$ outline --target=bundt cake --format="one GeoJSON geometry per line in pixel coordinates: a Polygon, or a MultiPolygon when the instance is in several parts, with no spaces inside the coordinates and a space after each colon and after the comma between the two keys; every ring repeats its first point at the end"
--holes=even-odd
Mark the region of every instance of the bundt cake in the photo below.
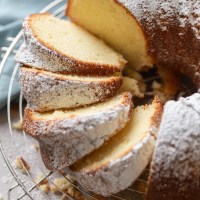
{"type": "Polygon", "coordinates": [[[126,124],[129,120],[132,112],[132,95],[129,93],[122,93],[104,102],[91,106],[68,111],[61,110],[52,112],[40,113],[28,108],[25,109],[23,121],[23,130],[34,138],[40,142],[41,155],[47,168],[53,171],[69,165],[81,158],[100,146],[113,135],[120,131],[126,124]]]}
{"type": "Polygon", "coordinates": [[[23,25],[23,30],[25,42],[21,47],[16,56],[16,61],[28,66],[46,70],[61,73],[81,75],[110,75],[117,72],[121,72],[126,63],[121,54],[118,53],[105,44],[103,41],[92,35],[88,32],[69,21],[60,19],[48,14],[33,14],[24,20],[23,25]]]}
{"type": "Polygon", "coordinates": [[[142,106],[135,108],[132,114],[131,119],[124,129],[120,132],[111,138],[102,146],[70,167],[72,173],[75,177],[78,182],[87,189],[101,195],[105,196],[109,196],[122,190],[131,185],[142,172],[148,164],[151,158],[153,151],[157,133],[161,117],[162,111],[162,105],[156,97],[152,104],[148,105],[142,106]]]}
{"type": "Polygon", "coordinates": [[[200,1],[196,0],[100,0],[96,1],[92,0],[68,0],[67,14],[73,22],[83,27],[103,39],[117,50],[123,54],[128,61],[129,66],[133,67],[138,70],[140,70],[145,67],[154,64],[161,67],[170,67],[183,73],[191,78],[199,88],[200,86],[200,33],[199,29],[200,17],[200,1]]]}
{"type": "Polygon", "coordinates": [[[148,200],[200,200],[200,93],[198,93],[186,98],[181,98],[178,102],[170,101],[165,105],[164,112],[158,135],[155,151],[151,165],[150,175],[147,196],[148,200]]]}
{"type": "MultiPolygon", "coordinates": [[[[75,76],[59,74],[54,73],[26,67],[20,67],[19,77],[21,88],[22,93],[27,101],[29,107],[37,111],[41,112],[59,109],[68,109],[77,107],[84,106],[103,101],[109,98],[114,96],[119,89],[122,83],[122,78],[118,76],[104,77],[95,77],[75,76]]],[[[137,85],[135,82],[135,95],[142,95],[139,90],[137,85]]]]}

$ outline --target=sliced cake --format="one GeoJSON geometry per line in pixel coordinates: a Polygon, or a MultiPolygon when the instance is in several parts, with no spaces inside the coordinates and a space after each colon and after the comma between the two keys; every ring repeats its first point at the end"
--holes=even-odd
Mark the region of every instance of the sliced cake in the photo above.
{"type": "Polygon", "coordinates": [[[70,167],[73,174],[79,183],[87,189],[101,195],[105,196],[109,196],[114,193],[116,193],[124,189],[132,184],[142,172],[150,161],[153,151],[157,133],[157,130],[161,119],[162,109],[162,105],[156,97],[152,104],[138,107],[134,109],[129,122],[123,130],[109,140],[101,147],[79,161],[70,167]]]}
{"type": "Polygon", "coordinates": [[[68,0],[67,14],[72,20],[72,21],[88,30],[92,33],[100,37],[110,45],[123,54],[128,61],[129,66],[141,71],[146,66],[151,67],[153,63],[161,67],[170,67],[173,69],[183,73],[192,79],[200,89],[200,39],[199,34],[200,12],[200,0],[125,0],[68,0]]]}
{"type": "Polygon", "coordinates": [[[169,101],[165,106],[163,116],[158,135],[158,138],[151,166],[148,190],[147,195],[148,200],[200,200],[200,128],[200,94],[198,93],[186,98],[182,98],[178,101],[169,101]]]}
{"type": "Polygon", "coordinates": [[[121,54],[118,53],[108,46],[100,39],[99,39],[80,27],[67,20],[62,20],[46,13],[47,14],[34,14],[25,19],[23,23],[23,30],[25,42],[21,47],[16,56],[16,61],[25,65],[33,67],[61,73],[81,75],[110,75],[117,72],[121,72],[126,63],[121,54]]]}
{"type": "Polygon", "coordinates": [[[132,112],[132,95],[129,93],[124,93],[117,95],[109,100],[89,107],[68,111],[59,111],[43,113],[39,113],[27,108],[25,110],[23,122],[23,130],[40,142],[41,155],[45,164],[48,169],[53,170],[59,169],[65,166],[68,166],[102,145],[105,141],[118,132],[123,128],[129,120],[132,112]]]}
{"type": "Polygon", "coordinates": [[[24,67],[20,68],[19,78],[21,86],[21,91],[28,103],[28,106],[36,110],[41,112],[59,109],[64,108],[68,109],[87,105],[103,101],[109,98],[114,96],[120,87],[122,83],[122,78],[118,76],[104,77],[95,77],[75,76],[58,74],[36,69],[24,67]]]}
{"type": "MultiPolygon", "coordinates": [[[[144,32],[133,15],[131,13],[125,6],[133,4],[126,1],[122,1],[125,5],[122,4],[120,0],[100,0],[96,1],[92,0],[68,0],[67,14],[72,21],[88,30],[104,40],[106,42],[124,55],[125,59],[127,59],[130,67],[134,67],[135,69],[140,70],[153,65],[153,59],[148,55],[147,42],[144,32]]],[[[140,11],[138,7],[138,12],[140,11]]]]}

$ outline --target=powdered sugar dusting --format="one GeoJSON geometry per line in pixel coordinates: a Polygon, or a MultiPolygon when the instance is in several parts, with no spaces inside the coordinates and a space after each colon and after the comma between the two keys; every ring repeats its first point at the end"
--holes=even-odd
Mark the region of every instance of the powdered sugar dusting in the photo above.
{"type": "Polygon", "coordinates": [[[191,25],[192,28],[199,40],[200,38],[199,30],[200,16],[200,1],[196,0],[195,1],[187,0],[152,0],[133,0],[135,1],[129,0],[117,0],[121,3],[134,15],[139,22],[144,20],[149,24],[146,26],[154,28],[155,24],[162,26],[161,29],[166,30],[167,28],[168,23],[172,23],[172,20],[179,21],[180,26],[184,27],[187,25],[191,25]]]}
{"type": "Polygon", "coordinates": [[[181,72],[192,79],[197,86],[200,87],[200,47],[200,30],[199,26],[200,22],[200,1],[196,0],[133,0],[118,0],[118,2],[128,9],[128,10],[135,18],[138,22],[141,28],[146,36],[148,47],[148,53],[154,58],[154,62],[157,66],[164,67],[168,66],[176,70],[181,72]]]}
{"type": "Polygon", "coordinates": [[[168,199],[167,196],[172,195],[176,199],[192,199],[195,197],[194,199],[199,199],[199,188],[200,166],[200,109],[199,104],[200,94],[195,94],[190,97],[181,100],[177,102],[173,101],[168,102],[165,107],[163,116],[159,132],[158,137],[157,143],[151,169],[150,178],[149,193],[153,199],[168,199]]]}
{"type": "Polygon", "coordinates": [[[69,165],[81,158],[100,146],[109,138],[113,135],[120,131],[126,124],[129,120],[132,109],[132,99],[130,93],[125,93],[117,97],[121,99],[118,104],[110,107],[110,109],[104,109],[103,106],[101,111],[91,114],[88,111],[88,115],[84,116],[79,115],[72,117],[61,117],[46,119],[34,118],[34,113],[30,111],[33,116],[29,116],[29,111],[25,111],[24,124],[24,128],[27,133],[29,133],[39,141],[42,149],[41,154],[45,163],[47,167],[53,170],[59,168],[69,165]]]}
{"type": "Polygon", "coordinates": [[[46,111],[64,108],[73,108],[88,105],[99,102],[103,101],[115,95],[122,83],[122,79],[119,77],[109,77],[100,79],[100,78],[95,81],[87,81],[83,79],[79,78],[74,78],[68,79],[67,76],[56,76],[56,74],[38,70],[33,70],[26,68],[21,67],[20,72],[20,78],[21,90],[24,96],[27,101],[29,106],[38,111],[46,111]]]}
{"type": "Polygon", "coordinates": [[[80,172],[72,171],[73,176],[88,190],[104,196],[109,196],[123,190],[132,184],[134,180],[138,178],[138,177],[142,172],[148,164],[151,158],[153,151],[155,143],[155,139],[148,133],[145,138],[141,142],[141,143],[136,145],[128,154],[113,162],[110,162],[109,166],[101,167],[100,168],[90,172],[80,172]]]}
{"type": "MultiPolygon", "coordinates": [[[[82,160],[82,162],[89,163],[89,166],[85,166],[79,169],[79,163],[74,165],[78,165],[78,169],[71,167],[72,173],[75,177],[83,186],[89,190],[101,195],[105,196],[109,196],[122,190],[123,190],[132,184],[132,183],[142,172],[150,161],[154,149],[155,141],[155,137],[157,134],[159,123],[161,117],[162,111],[160,103],[155,102],[155,106],[154,111],[152,114],[149,125],[145,129],[145,135],[137,143],[135,142],[131,147],[131,145],[126,148],[118,147],[118,144],[114,143],[117,150],[119,156],[116,157],[111,154],[108,161],[98,163],[96,160],[94,165],[93,162],[90,167],[90,164],[89,157],[82,160]]],[[[102,147],[108,149],[112,151],[110,145],[102,147]]],[[[127,135],[123,132],[124,134],[120,141],[125,139],[127,135]]],[[[130,132],[134,133],[134,130],[128,129],[130,132]]],[[[101,150],[98,154],[102,154],[101,150]]],[[[132,121],[129,122],[132,123],[132,121]]]]}

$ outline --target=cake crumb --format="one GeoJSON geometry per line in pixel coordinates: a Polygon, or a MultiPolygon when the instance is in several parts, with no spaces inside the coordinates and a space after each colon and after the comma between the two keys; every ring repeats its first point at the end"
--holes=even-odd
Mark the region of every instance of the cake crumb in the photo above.
{"type": "Polygon", "coordinates": [[[125,67],[124,71],[123,69],[123,74],[128,77],[131,78],[132,78],[138,81],[143,81],[143,79],[142,75],[133,69],[129,67],[125,67]]]}
{"type": "Polygon", "coordinates": [[[172,70],[167,68],[158,68],[158,73],[160,77],[162,82],[160,83],[159,83],[155,81],[152,83],[153,95],[158,96],[162,103],[166,103],[169,100],[174,99],[175,95],[176,95],[180,88],[180,79],[178,75],[172,70]]]}
{"type": "Polygon", "coordinates": [[[22,121],[20,120],[14,123],[13,124],[13,128],[17,130],[22,130],[22,121]]]}
{"type": "Polygon", "coordinates": [[[39,183],[39,185],[43,185],[48,183],[48,180],[45,178],[44,174],[42,174],[41,172],[35,180],[36,183],[39,183]],[[43,180],[42,180],[43,179],[43,180]],[[42,181],[41,181],[42,180],[42,181]],[[41,181],[41,182],[40,181],[41,181]],[[39,182],[40,182],[40,183],[39,182]]]}
{"type": "Polygon", "coordinates": [[[28,164],[23,157],[17,157],[17,159],[15,161],[16,167],[21,170],[23,174],[27,174],[27,170],[29,173],[30,169],[30,168],[28,164]]]}
{"type": "Polygon", "coordinates": [[[123,72],[124,76],[134,79],[138,82],[138,85],[142,93],[145,93],[146,91],[147,86],[146,85],[144,81],[144,79],[140,73],[129,67],[125,67],[124,71],[123,72]]]}
{"type": "MultiPolygon", "coordinates": [[[[85,200],[88,199],[84,197],[82,193],[81,195],[81,192],[78,191],[74,188],[69,188],[69,191],[68,189],[67,194],[75,200],[85,200]]],[[[67,195],[63,194],[61,198],[61,200],[68,200],[69,198],[68,199],[67,195]]]]}
{"type": "Polygon", "coordinates": [[[44,185],[40,185],[39,188],[42,192],[47,193],[50,191],[50,188],[48,184],[42,184],[44,185]]]}
{"type": "Polygon", "coordinates": [[[132,78],[127,77],[123,77],[123,81],[122,85],[120,89],[120,92],[131,92],[133,96],[140,97],[138,98],[143,98],[144,96],[144,95],[140,90],[139,86],[138,85],[138,81],[132,78]]]}
{"type": "Polygon", "coordinates": [[[76,200],[82,200],[86,199],[81,192],[76,189],[72,187],[70,189],[69,187],[68,193],[70,196],[76,200]]]}
{"type": "Polygon", "coordinates": [[[162,85],[156,81],[154,81],[153,80],[152,87],[154,90],[159,89],[163,86],[162,85]]]}
{"type": "Polygon", "coordinates": [[[68,179],[73,183],[75,183],[74,179],[70,176],[68,175],[67,174],[66,178],[58,178],[54,179],[53,183],[56,185],[50,185],[50,190],[55,193],[60,191],[59,190],[59,189],[65,192],[67,192],[70,187],[74,187],[73,186],[67,179],[68,179]]]}
{"type": "Polygon", "coordinates": [[[3,200],[3,197],[1,193],[0,196],[0,200],[3,200]]]}
{"type": "MultiPolygon", "coordinates": [[[[83,200],[86,198],[81,194],[82,193],[78,191],[67,179],[69,179],[74,185],[75,183],[75,182],[74,178],[69,175],[66,175],[66,178],[55,178],[53,182],[56,185],[50,185],[50,191],[54,193],[56,193],[60,192],[60,190],[67,194],[71,197],[76,200],[83,200]]],[[[62,198],[61,199],[61,200],[65,200],[68,199],[67,195],[63,194],[62,198]]]]}

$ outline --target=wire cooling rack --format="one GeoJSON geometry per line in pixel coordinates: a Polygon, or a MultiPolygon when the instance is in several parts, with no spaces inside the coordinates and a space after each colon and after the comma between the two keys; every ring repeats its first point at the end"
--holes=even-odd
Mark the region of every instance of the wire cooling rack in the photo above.
{"type": "MultiPolygon", "coordinates": [[[[57,199],[61,199],[61,195],[56,195],[52,193],[45,193],[40,190],[40,183],[46,179],[50,183],[56,187],[60,194],[65,195],[65,199],[74,200],[71,196],[56,185],[55,185],[53,181],[54,177],[60,177],[64,178],[72,184],[74,188],[82,194],[84,199],[106,199],[102,197],[94,194],[86,190],[83,186],[75,184],[69,179],[65,176],[65,172],[59,170],[53,173],[47,170],[43,165],[40,159],[38,152],[34,152],[33,147],[36,142],[22,131],[22,134],[15,131],[12,125],[14,121],[13,122],[12,110],[11,97],[12,91],[14,87],[14,81],[18,76],[18,71],[19,65],[16,63],[13,69],[12,74],[9,85],[7,103],[7,119],[9,135],[6,135],[6,142],[2,139],[0,134],[0,152],[3,158],[5,166],[11,174],[13,179],[13,185],[9,189],[6,195],[7,200],[15,199],[19,200],[22,199],[30,199],[34,200],[51,199],[55,200],[57,199]],[[15,157],[22,157],[28,159],[28,163],[32,170],[30,172],[25,168],[24,164],[21,159],[19,160],[24,168],[26,172],[27,176],[21,176],[20,172],[14,167],[13,162],[13,158],[8,157],[8,153],[7,148],[11,154],[15,157]],[[38,174],[42,173],[44,177],[39,180],[35,181],[38,174]],[[16,192],[16,190],[20,190],[22,192],[16,192]]],[[[146,169],[144,173],[132,186],[128,188],[124,191],[112,196],[107,199],[134,200],[143,200],[146,186],[146,182],[148,174],[148,169],[146,169]]],[[[23,40],[22,35],[22,31],[20,31],[15,38],[9,37],[6,39],[11,43],[9,47],[2,47],[0,50],[0,56],[2,57],[2,61],[0,64],[0,77],[7,63],[9,58],[13,56],[16,52],[19,46],[23,40]]],[[[63,0],[56,0],[43,9],[41,13],[45,12],[49,12],[56,16],[60,18],[64,17],[66,5],[63,6],[63,0]]],[[[19,100],[19,105],[17,111],[17,119],[22,121],[23,111],[23,97],[20,93],[19,100]]],[[[14,120],[16,121],[16,116],[14,120]]]]}

